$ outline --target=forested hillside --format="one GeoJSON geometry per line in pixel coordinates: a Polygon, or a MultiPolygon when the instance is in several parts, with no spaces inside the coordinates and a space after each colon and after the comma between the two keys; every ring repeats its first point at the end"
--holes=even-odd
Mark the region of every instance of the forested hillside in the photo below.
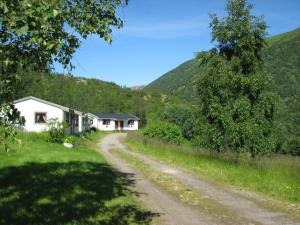
{"type": "Polygon", "coordinates": [[[54,74],[47,73],[45,74],[28,73],[24,78],[18,92],[18,99],[27,96],[34,96],[59,104],[77,109],[86,112],[99,112],[122,113],[131,113],[145,119],[146,115],[151,117],[163,110],[163,106],[167,103],[173,103],[174,99],[160,94],[150,94],[137,90],[132,90],[128,88],[123,88],[113,83],[103,81],[96,79],[91,79],[76,77],[70,75],[54,74]]]}
{"type": "MultiPolygon", "coordinates": [[[[280,93],[281,96],[289,96],[297,90],[300,86],[300,27],[299,29],[272,37],[267,39],[268,45],[264,51],[265,68],[272,76],[274,80],[272,88],[280,93]]],[[[204,68],[199,66],[199,64],[195,58],[182,64],[178,67],[162,76],[145,87],[146,91],[156,92],[174,95],[188,101],[197,99],[197,93],[195,83],[197,80],[201,78],[201,72],[204,68]]]]}
{"type": "MultiPolygon", "coordinates": [[[[276,122],[277,150],[285,152],[300,152],[300,27],[299,29],[272,37],[267,39],[268,46],[263,51],[264,63],[266,71],[272,76],[272,83],[268,88],[279,95],[279,103],[277,107],[276,122]]],[[[199,66],[199,62],[195,59],[186,62],[161,77],[147,86],[143,89],[150,92],[158,92],[177,96],[187,102],[192,102],[197,105],[199,97],[197,91],[197,81],[201,79],[205,66],[199,66]]]]}

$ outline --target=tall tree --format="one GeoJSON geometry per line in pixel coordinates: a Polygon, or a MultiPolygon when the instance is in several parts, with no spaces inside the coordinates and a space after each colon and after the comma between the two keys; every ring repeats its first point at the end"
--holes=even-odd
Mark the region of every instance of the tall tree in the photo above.
{"type": "Polygon", "coordinates": [[[210,26],[212,30],[212,41],[216,43],[216,47],[207,53],[203,52],[199,53],[198,57],[202,63],[207,65],[207,71],[203,78],[199,83],[198,90],[202,105],[201,108],[201,115],[204,119],[202,124],[203,138],[204,142],[208,147],[220,151],[223,149],[229,148],[238,153],[245,151],[249,152],[254,157],[261,153],[273,151],[274,147],[273,126],[274,114],[276,99],[275,95],[265,90],[271,78],[262,69],[263,62],[261,56],[262,49],[265,45],[266,25],[262,17],[252,16],[251,12],[253,5],[248,3],[247,0],[229,0],[226,5],[227,16],[220,19],[215,14],[211,15],[211,19],[210,26]]]}
{"type": "Polygon", "coordinates": [[[18,115],[9,102],[13,100],[19,88],[19,80],[29,71],[45,71],[52,67],[54,62],[58,62],[67,67],[72,68],[71,59],[75,51],[80,45],[80,38],[84,39],[93,34],[97,35],[101,38],[110,43],[112,40],[111,33],[113,27],[121,28],[123,23],[121,19],[117,17],[116,12],[117,7],[128,4],[128,0],[51,0],[44,1],[37,0],[0,0],[0,107],[2,114],[0,121],[0,141],[4,139],[11,131],[9,124],[17,119],[18,115]]]}

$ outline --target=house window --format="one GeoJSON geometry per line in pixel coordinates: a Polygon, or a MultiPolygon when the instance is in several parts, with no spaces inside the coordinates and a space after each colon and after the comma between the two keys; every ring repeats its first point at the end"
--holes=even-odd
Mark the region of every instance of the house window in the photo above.
{"type": "Polygon", "coordinates": [[[65,112],[65,122],[68,124],[70,124],[70,113],[69,112],[65,112]]]}
{"type": "Polygon", "coordinates": [[[46,113],[42,113],[38,112],[40,113],[35,113],[35,123],[38,123],[43,124],[47,122],[47,118],[46,113]]]}
{"type": "Polygon", "coordinates": [[[93,119],[89,119],[89,125],[93,125],[93,119]]]}
{"type": "Polygon", "coordinates": [[[110,125],[110,120],[105,119],[104,121],[103,119],[103,123],[102,121],[103,125],[110,125]]]}
{"type": "Polygon", "coordinates": [[[75,114],[74,117],[74,124],[77,128],[79,125],[79,116],[75,114]]]}
{"type": "Polygon", "coordinates": [[[134,124],[134,120],[129,120],[128,122],[128,126],[132,127],[134,124]]]}

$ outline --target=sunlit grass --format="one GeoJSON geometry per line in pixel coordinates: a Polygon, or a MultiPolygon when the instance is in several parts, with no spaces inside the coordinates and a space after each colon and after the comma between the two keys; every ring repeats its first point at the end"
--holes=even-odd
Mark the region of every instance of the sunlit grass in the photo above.
{"type": "Polygon", "coordinates": [[[280,199],[295,202],[300,202],[300,161],[299,157],[283,156],[266,157],[255,161],[244,158],[237,164],[232,155],[220,155],[218,156],[212,155],[205,151],[188,146],[180,145],[182,146],[171,145],[148,139],[136,134],[130,134],[125,141],[128,146],[134,150],[155,158],[187,169],[200,176],[219,182],[242,187],[247,190],[255,191],[279,198],[280,199]]]}

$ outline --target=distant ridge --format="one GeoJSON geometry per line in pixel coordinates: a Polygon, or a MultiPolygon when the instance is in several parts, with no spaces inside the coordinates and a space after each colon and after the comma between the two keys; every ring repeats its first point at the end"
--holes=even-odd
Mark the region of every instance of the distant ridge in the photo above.
{"type": "Polygon", "coordinates": [[[129,88],[132,90],[141,90],[146,86],[144,85],[137,85],[139,86],[133,86],[129,88]]]}

